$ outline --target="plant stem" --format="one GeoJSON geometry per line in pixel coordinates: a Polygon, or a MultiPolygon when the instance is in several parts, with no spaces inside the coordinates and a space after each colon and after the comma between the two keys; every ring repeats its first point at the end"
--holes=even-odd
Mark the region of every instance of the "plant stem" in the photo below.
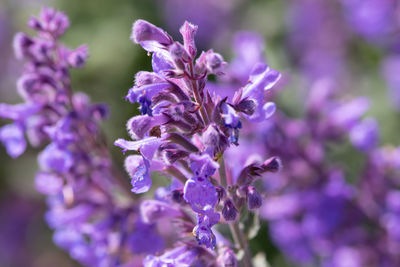
{"type": "MultiPolygon", "coordinates": [[[[242,263],[244,267],[253,267],[249,248],[248,242],[246,237],[240,228],[238,222],[233,222],[235,223],[229,224],[230,231],[233,237],[236,246],[240,248],[244,253],[243,260],[242,258],[242,263]]],[[[226,189],[228,185],[227,183],[226,170],[224,158],[222,155],[219,160],[220,167],[219,168],[219,173],[221,186],[225,188],[226,189]]]]}
{"type": "Polygon", "coordinates": [[[227,188],[227,184],[226,171],[224,158],[222,155],[219,160],[219,162],[220,166],[218,170],[219,170],[220,182],[222,187],[227,188]]]}
{"type": "Polygon", "coordinates": [[[238,221],[234,223],[229,225],[230,230],[233,237],[236,245],[239,245],[240,249],[243,250],[244,255],[242,259],[242,263],[244,267],[253,267],[249,248],[247,240],[240,228],[238,221]]]}

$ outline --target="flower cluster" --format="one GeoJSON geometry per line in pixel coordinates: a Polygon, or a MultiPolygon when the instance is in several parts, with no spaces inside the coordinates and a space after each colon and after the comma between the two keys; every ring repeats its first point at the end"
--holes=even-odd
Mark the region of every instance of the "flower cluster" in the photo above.
{"type": "Polygon", "coordinates": [[[73,93],[71,89],[69,69],[83,67],[88,56],[87,47],[81,46],[72,50],[60,43],[59,39],[70,25],[66,15],[51,8],[43,8],[38,18],[32,17],[27,25],[38,33],[34,38],[21,32],[15,36],[14,47],[17,58],[26,61],[23,74],[17,82],[18,93],[24,99],[24,103],[12,105],[0,103],[0,117],[14,121],[0,128],[0,140],[5,146],[9,155],[16,158],[26,150],[28,140],[32,146],[43,148],[37,157],[40,168],[35,177],[35,186],[38,191],[47,196],[48,210],[45,216],[46,221],[54,231],[54,243],[68,251],[72,257],[87,266],[113,266],[135,261],[134,253],[154,253],[163,249],[164,241],[157,233],[153,224],[143,224],[137,211],[138,207],[120,187],[112,170],[111,162],[99,124],[107,115],[107,107],[102,104],[91,104],[88,96],[79,92],[73,93]],[[138,241],[145,238],[151,241],[151,246],[138,245],[138,241]]]}
{"type": "MultiPolygon", "coordinates": [[[[269,91],[280,79],[280,74],[263,63],[253,65],[247,82],[243,87],[239,86],[234,95],[219,95],[215,92],[213,84],[207,82],[208,75],[222,75],[227,64],[220,55],[212,50],[204,51],[196,59],[197,51],[194,39],[198,27],[187,22],[180,29],[183,39],[183,44],[173,40],[171,36],[163,30],[143,20],[138,20],[133,25],[131,38],[151,54],[153,72],[141,71],[136,74],[134,86],[130,89],[126,97],[131,103],[138,103],[141,115],[132,117],[127,124],[127,129],[133,141],[118,139],[114,143],[125,151],[138,152],[127,157],[125,163],[126,170],[131,176],[132,189],[133,193],[144,193],[150,189],[152,182],[150,175],[154,170],[166,174],[176,182],[169,196],[185,208],[189,206],[197,216],[197,222],[193,229],[193,233],[199,244],[212,249],[216,247],[216,236],[212,228],[221,221],[221,214],[224,221],[236,223],[240,216],[240,212],[246,202],[249,210],[254,210],[261,206],[262,198],[253,185],[254,179],[267,172],[276,172],[280,167],[280,161],[274,157],[264,161],[256,161],[243,165],[235,166],[242,171],[234,178],[231,169],[224,162],[223,154],[230,147],[239,145],[239,131],[242,126],[242,121],[263,122],[275,112],[275,104],[265,101],[265,92],[269,91]]],[[[158,258],[148,258],[149,262],[169,259],[175,251],[158,258]]],[[[190,250],[186,253],[195,253],[190,250]]]]}

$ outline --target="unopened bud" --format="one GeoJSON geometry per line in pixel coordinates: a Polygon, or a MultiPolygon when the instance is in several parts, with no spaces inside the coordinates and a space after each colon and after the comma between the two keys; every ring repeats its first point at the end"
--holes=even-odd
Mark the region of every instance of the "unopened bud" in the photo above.
{"type": "Polygon", "coordinates": [[[216,74],[220,73],[226,64],[226,62],[224,62],[223,58],[220,54],[209,51],[206,56],[206,64],[207,70],[211,73],[216,74]]]}
{"type": "Polygon", "coordinates": [[[194,37],[198,28],[197,26],[185,21],[185,22],[181,28],[180,29],[180,33],[182,34],[184,42],[184,46],[187,52],[190,54],[191,58],[193,58],[196,56],[197,50],[195,44],[194,37]]]}
{"type": "Polygon", "coordinates": [[[235,108],[239,111],[244,113],[248,115],[250,115],[254,114],[256,108],[256,104],[254,100],[250,99],[245,99],[239,102],[239,103],[235,105],[235,108]]]}
{"type": "Polygon", "coordinates": [[[142,20],[137,20],[133,25],[131,38],[135,43],[139,43],[149,41],[154,41],[163,45],[169,45],[172,43],[172,39],[165,31],[146,21],[142,20]]]}
{"type": "Polygon", "coordinates": [[[247,193],[248,209],[251,210],[257,209],[261,207],[262,203],[262,198],[261,196],[253,186],[249,186],[248,189],[247,193]]]}
{"type": "Polygon", "coordinates": [[[280,159],[277,157],[271,157],[264,162],[262,166],[263,172],[275,172],[273,173],[280,171],[281,167],[282,169],[282,164],[280,159]]]}
{"type": "Polygon", "coordinates": [[[225,200],[223,209],[222,210],[222,214],[225,220],[228,221],[233,221],[236,219],[237,213],[238,212],[233,203],[231,199],[226,199],[228,200],[225,200]]]}

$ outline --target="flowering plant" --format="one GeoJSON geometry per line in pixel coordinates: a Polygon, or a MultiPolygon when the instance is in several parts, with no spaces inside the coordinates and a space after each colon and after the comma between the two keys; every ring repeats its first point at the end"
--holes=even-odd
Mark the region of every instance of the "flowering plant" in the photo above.
{"type": "Polygon", "coordinates": [[[202,266],[236,266],[238,258],[246,266],[252,266],[248,241],[240,220],[244,212],[257,210],[262,204],[262,197],[253,184],[255,180],[268,172],[278,172],[281,162],[275,157],[264,160],[249,156],[247,163],[234,166],[224,163],[224,154],[230,147],[240,145],[239,132],[244,121],[262,123],[275,112],[275,103],[265,101],[265,95],[279,80],[281,75],[260,61],[255,64],[244,87],[236,86],[234,95],[218,95],[215,84],[207,82],[209,75],[222,75],[227,64],[220,55],[212,50],[204,51],[196,59],[197,51],[194,38],[198,27],[187,22],[180,29],[184,44],[173,40],[169,34],[146,21],[138,20],[133,25],[131,38],[151,55],[153,72],[141,71],[136,74],[135,83],[125,98],[132,103],[138,103],[141,115],[132,117],[127,123],[127,129],[133,141],[119,139],[114,142],[125,152],[133,151],[125,160],[125,168],[131,179],[132,188],[130,193],[114,170],[99,124],[107,115],[107,107],[101,104],[91,104],[88,95],[71,91],[69,69],[83,67],[88,56],[88,49],[83,45],[72,51],[58,41],[70,24],[66,15],[51,8],[43,8],[40,16],[31,18],[28,25],[38,33],[35,38],[22,33],[16,34],[14,47],[17,58],[26,60],[24,73],[18,81],[18,91],[25,102],[17,105],[0,104],[0,116],[14,121],[0,129],[0,138],[10,156],[19,157],[27,147],[25,136],[34,147],[46,146],[38,155],[40,170],[36,175],[35,184],[38,191],[46,195],[49,208],[45,217],[50,227],[54,229],[54,242],[83,264],[90,266],[134,266],[141,260],[143,253],[148,254],[143,260],[144,266],[191,266],[196,263],[202,266]],[[132,195],[148,192],[152,184],[151,175],[154,171],[171,179],[171,184],[165,188],[161,187],[156,190],[154,199],[140,200],[132,195]],[[178,228],[178,235],[171,237],[172,230],[163,234],[156,226],[166,219],[178,228]],[[212,227],[218,224],[229,225],[234,241],[230,242],[212,227]]]}

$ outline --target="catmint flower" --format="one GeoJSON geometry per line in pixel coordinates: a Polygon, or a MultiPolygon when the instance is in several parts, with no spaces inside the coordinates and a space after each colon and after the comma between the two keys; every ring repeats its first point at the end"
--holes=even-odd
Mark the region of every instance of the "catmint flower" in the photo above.
{"type": "MultiPolygon", "coordinates": [[[[142,71],[136,75],[134,85],[128,92],[126,99],[133,103],[139,103],[142,115],[131,118],[127,123],[127,129],[133,141],[118,139],[113,143],[124,151],[135,151],[141,155],[131,155],[126,158],[125,166],[132,179],[133,193],[143,193],[149,190],[151,185],[151,172],[159,170],[173,178],[173,184],[169,188],[156,190],[157,201],[146,201],[141,204],[142,221],[154,223],[161,218],[173,218],[183,225],[185,232],[190,227],[199,247],[214,249],[217,245],[217,232],[211,228],[219,222],[221,215],[228,221],[234,220],[240,215],[238,210],[246,200],[246,195],[238,197],[236,192],[241,186],[245,190],[255,178],[250,178],[246,184],[231,184],[232,188],[227,186],[226,177],[216,174],[216,170],[220,167],[217,161],[232,144],[238,145],[239,132],[242,127],[241,112],[245,118],[255,117],[265,119],[269,118],[275,110],[275,104],[264,101],[264,92],[270,89],[280,79],[280,74],[264,65],[258,67],[250,76],[249,82],[244,88],[237,91],[236,96],[231,103],[229,95],[219,95],[217,91],[210,93],[207,79],[209,75],[221,75],[227,64],[222,56],[211,49],[204,52],[196,59],[197,50],[194,40],[197,27],[187,22],[180,28],[184,45],[174,40],[163,30],[145,21],[139,20],[133,24],[132,37],[133,41],[140,44],[152,57],[152,72],[142,71]],[[189,207],[197,216],[196,224],[187,221],[186,212],[179,212],[179,208],[189,207]],[[219,208],[221,202],[223,207],[219,208]]],[[[248,176],[259,176],[266,171],[273,172],[276,164],[265,165],[261,163],[248,168],[248,176]]],[[[158,266],[168,262],[166,256],[148,256],[143,263],[147,266],[158,266]]],[[[220,173],[230,173],[231,169],[225,169],[220,173]]],[[[175,259],[168,259],[172,264],[175,259]]]]}
{"type": "Polygon", "coordinates": [[[125,159],[125,167],[127,171],[130,175],[132,179],[131,181],[132,187],[132,192],[136,193],[140,193],[147,192],[151,186],[152,182],[151,180],[149,171],[150,165],[149,161],[145,158],[139,155],[131,155],[125,159]]]}
{"type": "Polygon", "coordinates": [[[213,207],[217,204],[218,196],[215,188],[212,184],[207,178],[201,176],[197,176],[188,180],[185,185],[184,190],[184,199],[192,205],[193,210],[200,213],[204,211],[205,208],[209,207],[213,207]]]}
{"type": "Polygon", "coordinates": [[[256,65],[251,73],[249,82],[243,89],[235,98],[235,103],[236,105],[240,103],[240,101],[246,100],[250,100],[254,102],[254,111],[251,115],[246,115],[249,120],[256,121],[262,121],[269,118],[275,110],[274,104],[270,103],[264,103],[264,92],[272,88],[279,80],[281,76],[280,73],[275,70],[271,69],[265,64],[259,63],[261,64],[256,65]]]}

